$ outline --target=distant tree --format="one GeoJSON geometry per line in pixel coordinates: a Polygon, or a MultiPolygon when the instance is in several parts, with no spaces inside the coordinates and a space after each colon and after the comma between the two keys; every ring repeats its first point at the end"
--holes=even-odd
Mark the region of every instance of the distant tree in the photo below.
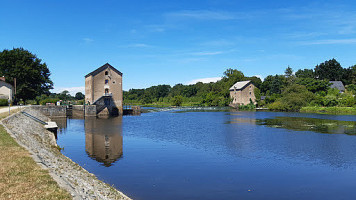
{"type": "Polygon", "coordinates": [[[175,106],[181,106],[183,102],[183,97],[179,95],[177,96],[175,96],[172,101],[172,105],[175,106]]]}
{"type": "Polygon", "coordinates": [[[80,100],[85,98],[85,95],[81,92],[77,92],[75,95],[75,99],[80,100]]]}
{"type": "Polygon", "coordinates": [[[266,94],[269,92],[269,94],[281,94],[282,90],[286,85],[286,78],[282,75],[276,75],[274,76],[270,75],[265,78],[263,84],[262,82],[261,91],[262,92],[266,94]]]}
{"type": "Polygon", "coordinates": [[[292,76],[293,76],[293,72],[292,68],[288,66],[285,71],[285,77],[288,78],[292,76]]]}
{"type": "Polygon", "coordinates": [[[297,78],[313,78],[315,77],[314,70],[312,69],[299,69],[295,74],[297,78]]]}
{"type": "Polygon", "coordinates": [[[319,80],[312,78],[298,78],[296,82],[296,83],[300,85],[304,85],[308,90],[314,93],[325,91],[325,92],[329,89],[330,83],[328,81],[324,80],[319,80]]]}
{"type": "Polygon", "coordinates": [[[251,76],[253,77],[246,77],[245,80],[251,80],[251,81],[254,85],[255,87],[260,88],[262,84],[262,80],[259,78],[255,76],[251,76]]]}
{"type": "Polygon", "coordinates": [[[288,66],[285,71],[285,76],[287,85],[291,85],[293,84],[295,80],[295,76],[293,75],[293,71],[291,67],[288,66]]]}
{"type": "Polygon", "coordinates": [[[15,98],[24,100],[33,99],[37,96],[44,94],[50,94],[49,90],[53,88],[53,83],[50,79],[50,72],[46,64],[47,63],[42,63],[42,60],[38,58],[33,54],[27,50],[20,48],[15,48],[11,50],[4,49],[0,54],[0,75],[6,77],[6,81],[12,85],[14,84],[14,78],[16,78],[16,92],[15,98]]]}
{"type": "Polygon", "coordinates": [[[243,81],[245,78],[244,74],[241,71],[234,69],[229,68],[223,73],[224,75],[222,79],[222,82],[225,83],[225,87],[230,87],[234,84],[239,81],[243,81]]]}
{"type": "Polygon", "coordinates": [[[343,70],[342,81],[345,85],[354,84],[356,84],[356,65],[352,66],[343,70]]]}
{"type": "Polygon", "coordinates": [[[68,100],[72,99],[72,97],[69,92],[68,90],[65,90],[61,92],[58,96],[61,100],[68,100]]]}
{"type": "Polygon", "coordinates": [[[336,59],[332,59],[328,61],[326,61],[316,66],[314,70],[315,72],[316,78],[320,80],[326,79],[330,81],[336,81],[341,80],[344,72],[342,67],[341,67],[340,63],[335,60],[336,59]]]}

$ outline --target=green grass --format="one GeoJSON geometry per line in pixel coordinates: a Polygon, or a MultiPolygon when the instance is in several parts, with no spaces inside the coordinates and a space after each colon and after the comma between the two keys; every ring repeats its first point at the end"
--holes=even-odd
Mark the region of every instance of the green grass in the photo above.
{"type": "Polygon", "coordinates": [[[348,115],[356,115],[356,107],[302,107],[300,111],[300,112],[307,113],[312,113],[329,114],[348,115]]]}
{"type": "MultiPolygon", "coordinates": [[[[43,170],[32,158],[27,150],[17,144],[15,140],[7,133],[3,126],[0,126],[0,199],[68,199],[72,199],[71,195],[66,191],[60,188],[56,182],[52,179],[47,170],[43,170]]],[[[7,117],[8,113],[2,113],[0,117],[1,118],[7,117]]]]}

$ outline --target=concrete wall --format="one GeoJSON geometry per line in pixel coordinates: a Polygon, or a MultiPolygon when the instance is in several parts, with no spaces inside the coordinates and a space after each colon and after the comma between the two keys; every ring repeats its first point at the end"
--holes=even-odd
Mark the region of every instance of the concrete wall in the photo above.
{"type": "MultiPolygon", "coordinates": [[[[105,94],[105,89],[108,89],[109,93],[113,94],[112,95],[112,99],[110,105],[108,106],[110,110],[112,106],[117,108],[119,113],[122,114],[123,112],[123,99],[122,80],[122,76],[110,68],[108,68],[93,76],[88,76],[85,81],[85,99],[86,103],[90,101],[90,104],[94,103],[95,101],[105,94]],[[108,72],[108,75],[105,75],[105,72],[108,72]],[[107,83],[105,83],[105,80],[107,80],[107,83]]],[[[105,109],[102,111],[105,112],[105,109]]]]}
{"type": "Polygon", "coordinates": [[[255,86],[250,82],[243,88],[241,89],[243,90],[238,90],[230,91],[230,97],[233,99],[232,104],[237,105],[246,105],[250,103],[250,98],[254,103],[255,105],[256,101],[256,98],[254,94],[254,90],[255,86]]]}
{"type": "Polygon", "coordinates": [[[86,105],[85,108],[85,116],[97,116],[96,106],[94,105],[86,105]]]}
{"type": "Polygon", "coordinates": [[[33,105],[32,104],[31,108],[39,111],[46,116],[50,117],[66,117],[66,106],[52,106],[54,105],[49,106],[33,105]]]}

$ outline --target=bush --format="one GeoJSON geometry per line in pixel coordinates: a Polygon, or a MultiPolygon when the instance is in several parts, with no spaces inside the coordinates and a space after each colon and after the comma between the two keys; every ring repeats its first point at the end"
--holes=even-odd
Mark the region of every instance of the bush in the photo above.
{"type": "Polygon", "coordinates": [[[8,106],[8,99],[0,99],[0,106],[8,106]]]}
{"type": "Polygon", "coordinates": [[[26,104],[35,105],[37,105],[37,101],[35,100],[26,100],[26,104]]]}
{"type": "Polygon", "coordinates": [[[252,103],[245,105],[240,105],[238,106],[238,110],[255,110],[256,108],[256,106],[252,103]]]}
{"type": "Polygon", "coordinates": [[[78,105],[84,105],[84,99],[80,100],[79,100],[75,103],[78,105]]]}
{"type": "Polygon", "coordinates": [[[175,106],[181,106],[183,101],[183,97],[179,95],[177,96],[175,96],[172,101],[172,105],[175,106]]]}
{"type": "Polygon", "coordinates": [[[44,99],[39,102],[40,105],[46,105],[48,103],[55,103],[60,100],[57,98],[46,98],[48,99],[44,99]]]}

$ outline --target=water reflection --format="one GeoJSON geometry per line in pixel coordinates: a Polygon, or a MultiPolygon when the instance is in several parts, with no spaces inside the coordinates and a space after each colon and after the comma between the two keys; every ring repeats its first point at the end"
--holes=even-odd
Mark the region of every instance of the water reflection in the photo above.
{"type": "Polygon", "coordinates": [[[122,116],[114,117],[113,118],[103,119],[92,117],[94,118],[85,118],[85,149],[88,155],[92,158],[99,162],[103,163],[104,166],[109,167],[123,155],[123,148],[122,125],[122,116]]]}
{"type": "Polygon", "coordinates": [[[343,134],[356,135],[356,121],[344,121],[325,119],[310,118],[298,117],[277,117],[275,118],[269,118],[256,120],[256,124],[261,125],[265,125],[270,127],[281,128],[289,129],[299,131],[311,131],[320,133],[343,134]]]}

